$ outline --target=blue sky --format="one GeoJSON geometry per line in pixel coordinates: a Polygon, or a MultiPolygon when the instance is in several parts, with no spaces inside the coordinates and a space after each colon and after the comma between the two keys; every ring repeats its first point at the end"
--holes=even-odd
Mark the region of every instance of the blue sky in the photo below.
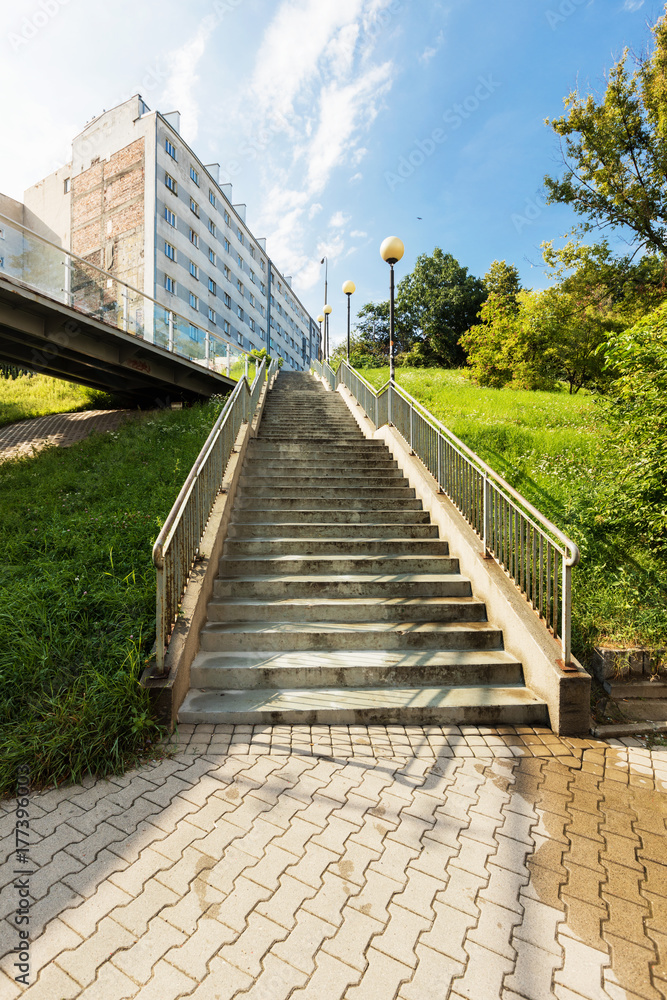
{"type": "Polygon", "coordinates": [[[248,222],[257,236],[266,236],[270,253],[314,316],[323,304],[323,254],[328,256],[333,343],[343,338],[345,302],[340,286],[349,277],[358,285],[352,307],[387,297],[388,269],[378,254],[384,236],[400,235],[407,249],[396,278],[410,272],[418,255],[439,246],[480,277],[496,257],[518,265],[525,287],[545,287],[539,244],[562,236],[576,221],[568,209],[544,206],[542,176],[559,171],[558,142],[543,120],[560,114],[568,91],[603,88],[605,72],[628,46],[640,52],[650,43],[650,27],[665,9],[657,0],[384,0],[136,0],[19,0],[2,6],[0,37],[3,153],[0,157],[0,191],[21,200],[23,189],[69,159],[70,140],[93,117],[139,91],[152,109],[182,111],[181,132],[204,162],[221,162],[221,177],[234,183],[234,199],[248,204],[248,222]]]}

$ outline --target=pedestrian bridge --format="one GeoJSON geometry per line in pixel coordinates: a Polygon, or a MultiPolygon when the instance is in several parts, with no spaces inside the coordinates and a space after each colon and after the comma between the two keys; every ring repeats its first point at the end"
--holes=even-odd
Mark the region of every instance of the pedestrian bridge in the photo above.
{"type": "Polygon", "coordinates": [[[242,352],[220,336],[200,328],[137,289],[32,232],[19,223],[0,215],[0,362],[128,397],[128,403],[150,404],[192,400],[230,391],[236,381],[231,376],[232,365],[243,357],[242,352]]]}

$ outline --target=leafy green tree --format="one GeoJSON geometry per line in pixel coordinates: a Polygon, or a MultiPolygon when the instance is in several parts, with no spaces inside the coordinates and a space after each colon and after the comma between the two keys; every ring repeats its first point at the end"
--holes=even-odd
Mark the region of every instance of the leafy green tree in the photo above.
{"type": "Polygon", "coordinates": [[[604,96],[599,101],[591,94],[571,93],[564,101],[566,112],[562,117],[546,121],[561,139],[565,172],[561,178],[544,177],[549,203],[563,203],[571,206],[583,219],[581,229],[626,227],[633,233],[637,245],[667,255],[667,59],[667,16],[663,16],[653,28],[654,48],[647,58],[636,60],[634,70],[630,67],[628,49],[610,71],[604,96]]]}
{"type": "Polygon", "coordinates": [[[452,367],[461,366],[465,361],[465,355],[458,339],[474,322],[487,295],[484,283],[472,275],[451,255],[436,247],[431,256],[423,254],[418,257],[414,271],[399,282],[397,302],[403,328],[410,343],[417,341],[419,352],[427,363],[452,367]]]}
{"type": "Polygon", "coordinates": [[[644,317],[634,326],[613,339],[605,352],[607,363],[616,375],[607,400],[608,413],[615,431],[615,442],[618,453],[614,465],[616,472],[615,487],[609,513],[613,520],[630,523],[655,550],[667,551],[667,304],[663,303],[652,313],[644,317]]]}
{"type": "Polygon", "coordinates": [[[495,294],[502,297],[508,297],[514,300],[521,289],[518,269],[513,265],[509,265],[504,261],[494,260],[484,277],[484,284],[489,294],[495,294]]]}

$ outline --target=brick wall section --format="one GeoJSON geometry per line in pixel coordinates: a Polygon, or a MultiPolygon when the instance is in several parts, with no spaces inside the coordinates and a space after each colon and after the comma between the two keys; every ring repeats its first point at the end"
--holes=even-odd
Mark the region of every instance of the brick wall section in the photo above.
{"type": "Polygon", "coordinates": [[[144,200],[145,153],[143,136],[112,155],[108,160],[91,164],[89,169],[72,178],[72,251],[136,287],[143,288],[144,272],[144,227],[145,223],[144,200]]]}

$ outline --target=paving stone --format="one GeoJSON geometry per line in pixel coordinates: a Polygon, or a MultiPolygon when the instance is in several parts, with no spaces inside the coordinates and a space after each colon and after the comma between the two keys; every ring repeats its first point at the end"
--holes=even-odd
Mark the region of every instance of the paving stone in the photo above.
{"type": "Polygon", "coordinates": [[[651,981],[651,966],[655,964],[658,957],[653,943],[647,939],[646,944],[650,947],[645,947],[610,934],[605,930],[605,938],[609,945],[611,952],[611,964],[613,971],[613,978],[622,988],[631,990],[646,1000],[662,1000],[661,993],[654,986],[651,981]]]}
{"type": "Polygon", "coordinates": [[[336,932],[336,926],[316,915],[302,909],[297,918],[294,927],[287,937],[275,944],[272,949],[272,954],[309,977],[315,969],[315,955],[322,943],[333,937],[336,932]]]}
{"type": "MultiPolygon", "coordinates": [[[[315,957],[316,969],[314,973],[304,986],[295,990],[290,996],[290,1000],[322,1000],[326,997],[333,999],[348,996],[346,992],[350,985],[358,982],[361,974],[348,965],[320,950],[315,957]]],[[[270,1000],[270,995],[265,999],[270,1000]]]]}
{"type": "MultiPolygon", "coordinates": [[[[404,883],[391,878],[382,873],[374,871],[370,868],[367,873],[365,884],[358,894],[350,897],[348,905],[352,908],[356,909],[385,923],[389,921],[389,914],[388,905],[392,898],[403,889],[404,883]]],[[[315,899],[312,904],[308,904],[312,912],[317,912],[312,907],[317,904],[315,899]]]]}
{"type": "Polygon", "coordinates": [[[87,986],[95,980],[98,968],[118,951],[130,947],[136,940],[135,936],[120,925],[111,917],[104,917],[99,923],[94,933],[85,939],[83,943],[80,936],[76,935],[77,940],[65,950],[55,957],[56,964],[83,987],[87,986]]]}
{"type": "Polygon", "coordinates": [[[137,996],[144,1000],[178,1000],[185,996],[190,996],[192,991],[196,984],[193,979],[185,975],[170,964],[161,960],[154,968],[151,980],[143,986],[137,996]]]}
{"type": "Polygon", "coordinates": [[[186,935],[194,934],[200,919],[204,914],[210,915],[217,915],[217,909],[225,898],[224,894],[206,882],[196,879],[191,885],[188,892],[171,905],[165,906],[160,912],[161,917],[186,935]]]}
{"type": "Polygon", "coordinates": [[[435,913],[432,905],[437,893],[443,891],[446,887],[446,879],[438,879],[410,867],[407,869],[408,879],[406,887],[402,892],[394,896],[393,900],[397,905],[425,918],[430,921],[434,919],[435,913]]]}
{"type": "Polygon", "coordinates": [[[178,903],[179,899],[178,895],[167,887],[153,879],[146,884],[142,892],[127,905],[115,908],[112,912],[113,919],[119,923],[137,937],[145,933],[149,921],[165,907],[178,903]]]}
{"type": "Polygon", "coordinates": [[[370,941],[383,931],[384,926],[382,922],[357,910],[352,910],[348,908],[342,924],[338,928],[332,927],[333,933],[322,945],[322,951],[346,963],[359,972],[363,972],[367,964],[366,953],[370,941]]]}
{"type": "Polygon", "coordinates": [[[240,933],[244,931],[250,913],[256,908],[257,904],[270,898],[272,891],[241,875],[235,881],[233,891],[216,905],[215,914],[216,918],[240,933]]]}
{"type": "Polygon", "coordinates": [[[346,1000],[378,1000],[378,997],[393,997],[402,983],[408,981],[413,976],[413,969],[375,949],[372,945],[367,951],[368,965],[359,984],[348,989],[344,995],[346,1000]]]}
{"type": "Polygon", "coordinates": [[[478,1000],[482,997],[493,998],[500,995],[503,979],[507,974],[513,970],[514,962],[469,940],[464,947],[468,960],[465,972],[461,978],[453,981],[452,986],[455,993],[470,1000],[478,1000]]]}
{"type": "Polygon", "coordinates": [[[417,959],[415,948],[420,935],[430,927],[432,919],[424,917],[404,908],[395,900],[389,904],[390,922],[378,936],[373,939],[373,947],[382,952],[411,967],[416,967],[417,959]]]}
{"type": "Polygon", "coordinates": [[[512,931],[521,922],[521,915],[514,910],[509,909],[487,900],[479,900],[480,917],[477,925],[469,931],[467,939],[491,950],[513,961],[516,956],[515,947],[512,943],[512,931]]]}
{"type": "Polygon", "coordinates": [[[552,984],[554,973],[563,963],[559,948],[556,955],[552,950],[547,951],[525,940],[515,938],[516,962],[513,972],[505,977],[504,984],[503,1000],[509,1000],[508,994],[531,1000],[549,1000],[553,997],[552,984]]]}
{"type": "Polygon", "coordinates": [[[588,1000],[608,1000],[602,985],[603,970],[609,963],[609,957],[606,952],[599,952],[571,938],[561,937],[560,941],[564,949],[564,963],[563,968],[554,972],[554,991],[559,1000],[566,1000],[566,995],[559,987],[563,987],[575,997],[584,997],[588,1000]]]}
{"type": "MultiPolygon", "coordinates": [[[[359,886],[343,878],[331,871],[327,871],[324,875],[322,885],[316,895],[303,901],[301,908],[305,911],[317,916],[336,927],[340,926],[343,920],[342,911],[344,906],[359,893],[359,886]]],[[[365,912],[369,912],[372,904],[366,903],[361,905],[368,907],[365,912]]]]}
{"type": "Polygon", "coordinates": [[[399,1000],[446,1000],[450,995],[450,987],[452,980],[459,977],[464,972],[464,966],[451,958],[420,943],[416,948],[416,953],[418,960],[417,968],[411,980],[401,985],[398,995],[399,1000]]]}

